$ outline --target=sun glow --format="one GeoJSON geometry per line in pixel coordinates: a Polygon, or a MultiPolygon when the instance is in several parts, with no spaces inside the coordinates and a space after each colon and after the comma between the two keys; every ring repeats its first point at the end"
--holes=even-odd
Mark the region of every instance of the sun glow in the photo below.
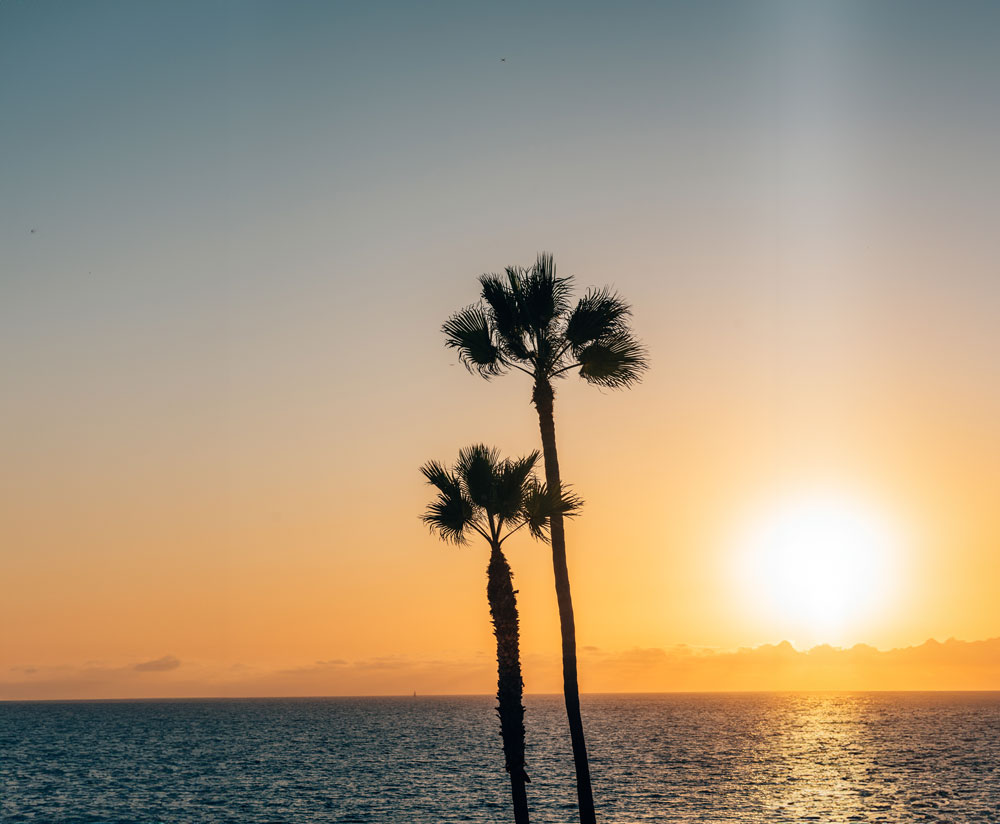
{"type": "Polygon", "coordinates": [[[848,641],[846,632],[858,632],[888,601],[893,591],[893,568],[897,546],[896,535],[885,518],[871,508],[851,499],[829,496],[809,496],[786,501],[755,522],[746,533],[742,581],[750,586],[750,598],[778,622],[786,636],[807,643],[840,643],[848,641]]]}

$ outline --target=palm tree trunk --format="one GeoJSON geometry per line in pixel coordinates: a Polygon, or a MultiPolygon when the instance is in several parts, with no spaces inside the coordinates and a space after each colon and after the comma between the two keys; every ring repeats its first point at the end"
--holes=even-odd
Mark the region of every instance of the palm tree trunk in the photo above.
{"type": "Polygon", "coordinates": [[[525,770],[525,739],[523,698],[523,684],[519,654],[519,622],[511,570],[498,544],[493,544],[489,563],[487,592],[497,644],[498,678],[497,711],[500,721],[506,767],[510,777],[515,824],[528,824],[529,818],[525,783],[530,781],[525,770]]]}
{"type": "MultiPolygon", "coordinates": [[[[554,574],[561,628],[563,665],[564,696],[570,730],[577,780],[578,800],[581,824],[596,824],[592,787],[582,719],[580,709],[574,617],[566,556],[564,520],[560,512],[550,517],[550,529],[554,574]]],[[[538,412],[542,443],[546,482],[548,489],[558,494],[561,484],[556,445],[553,408],[554,392],[547,379],[536,380],[533,392],[533,402],[538,412]]]]}

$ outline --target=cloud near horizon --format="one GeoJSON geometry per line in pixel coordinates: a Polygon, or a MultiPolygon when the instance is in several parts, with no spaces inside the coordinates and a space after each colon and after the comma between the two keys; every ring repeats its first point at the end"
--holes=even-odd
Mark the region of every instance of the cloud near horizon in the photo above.
{"type": "Polygon", "coordinates": [[[181,663],[174,655],[166,655],[160,658],[136,664],[132,668],[138,672],[155,672],[170,671],[179,668],[181,663]]]}
{"type": "MultiPolygon", "coordinates": [[[[581,687],[584,692],[863,690],[1000,690],[1000,637],[981,641],[929,640],[920,645],[883,651],[863,644],[844,649],[825,645],[799,652],[788,642],[734,650],[718,650],[679,645],[667,648],[637,648],[611,652],[589,646],[580,648],[581,687]]],[[[177,673],[182,663],[171,655],[121,668],[90,664],[78,668],[19,666],[9,668],[10,679],[0,682],[0,700],[106,698],[395,695],[406,694],[487,694],[495,690],[495,663],[489,654],[479,653],[464,660],[414,659],[401,656],[384,656],[355,661],[328,659],[293,668],[262,670],[238,664],[185,666],[183,676],[177,673]],[[164,673],[155,680],[135,673],[164,673]]],[[[551,693],[561,691],[560,661],[554,656],[526,654],[523,660],[527,693],[551,693]]]]}
{"type": "Polygon", "coordinates": [[[589,650],[584,654],[590,691],[616,691],[623,682],[630,684],[630,691],[803,690],[1000,690],[1000,638],[971,642],[950,639],[942,643],[931,639],[920,645],[882,651],[862,643],[846,649],[823,645],[803,651],[796,650],[788,641],[732,651],[693,648],[682,645],[671,648],[634,649],[616,653],[589,650]]]}

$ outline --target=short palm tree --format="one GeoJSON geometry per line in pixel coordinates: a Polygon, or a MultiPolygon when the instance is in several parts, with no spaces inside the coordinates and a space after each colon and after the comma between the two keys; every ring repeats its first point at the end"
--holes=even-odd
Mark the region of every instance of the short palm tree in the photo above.
{"type": "Polygon", "coordinates": [[[502,551],[502,544],[512,535],[526,526],[533,537],[545,540],[552,515],[566,516],[574,514],[582,502],[573,495],[554,495],[532,475],[540,454],[535,452],[516,460],[502,460],[496,450],[481,445],[461,449],[455,468],[450,469],[433,460],[420,468],[427,481],[437,488],[438,496],[428,507],[421,519],[444,540],[459,544],[465,544],[471,535],[478,534],[490,545],[491,552],[487,573],[487,593],[497,645],[498,678],[497,711],[500,720],[506,768],[510,778],[516,824],[527,824],[529,818],[525,783],[530,781],[525,769],[523,687],[519,653],[519,622],[511,569],[502,551]]]}
{"type": "MultiPolygon", "coordinates": [[[[602,387],[623,388],[638,382],[647,366],[646,351],[630,330],[631,307],[610,288],[591,289],[571,307],[572,278],[557,278],[553,256],[542,252],[532,268],[507,267],[504,275],[487,274],[480,277],[481,301],[454,314],[443,326],[447,345],[456,349],[466,367],[488,379],[512,370],[523,372],[533,380],[532,401],[538,413],[547,487],[557,494],[561,487],[554,426],[554,381],[574,371],[589,383],[602,387]]],[[[588,760],[579,701],[574,615],[567,566],[563,517],[557,512],[551,518],[551,544],[562,639],[564,693],[576,771],[581,824],[592,824],[596,821],[588,760]]]]}

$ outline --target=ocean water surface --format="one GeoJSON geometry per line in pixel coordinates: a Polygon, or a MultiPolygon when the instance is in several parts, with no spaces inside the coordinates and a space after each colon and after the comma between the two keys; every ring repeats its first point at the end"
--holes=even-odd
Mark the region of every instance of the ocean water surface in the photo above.
{"type": "MultiPolygon", "coordinates": [[[[19,822],[244,822],[339,822],[499,822],[512,820],[493,700],[487,697],[419,697],[92,702],[0,702],[0,822],[19,822]]],[[[609,824],[639,822],[1000,822],[1000,693],[586,695],[582,699],[600,820],[609,824]]],[[[533,821],[548,824],[576,821],[571,754],[560,696],[527,697],[529,792],[533,821]]]]}

